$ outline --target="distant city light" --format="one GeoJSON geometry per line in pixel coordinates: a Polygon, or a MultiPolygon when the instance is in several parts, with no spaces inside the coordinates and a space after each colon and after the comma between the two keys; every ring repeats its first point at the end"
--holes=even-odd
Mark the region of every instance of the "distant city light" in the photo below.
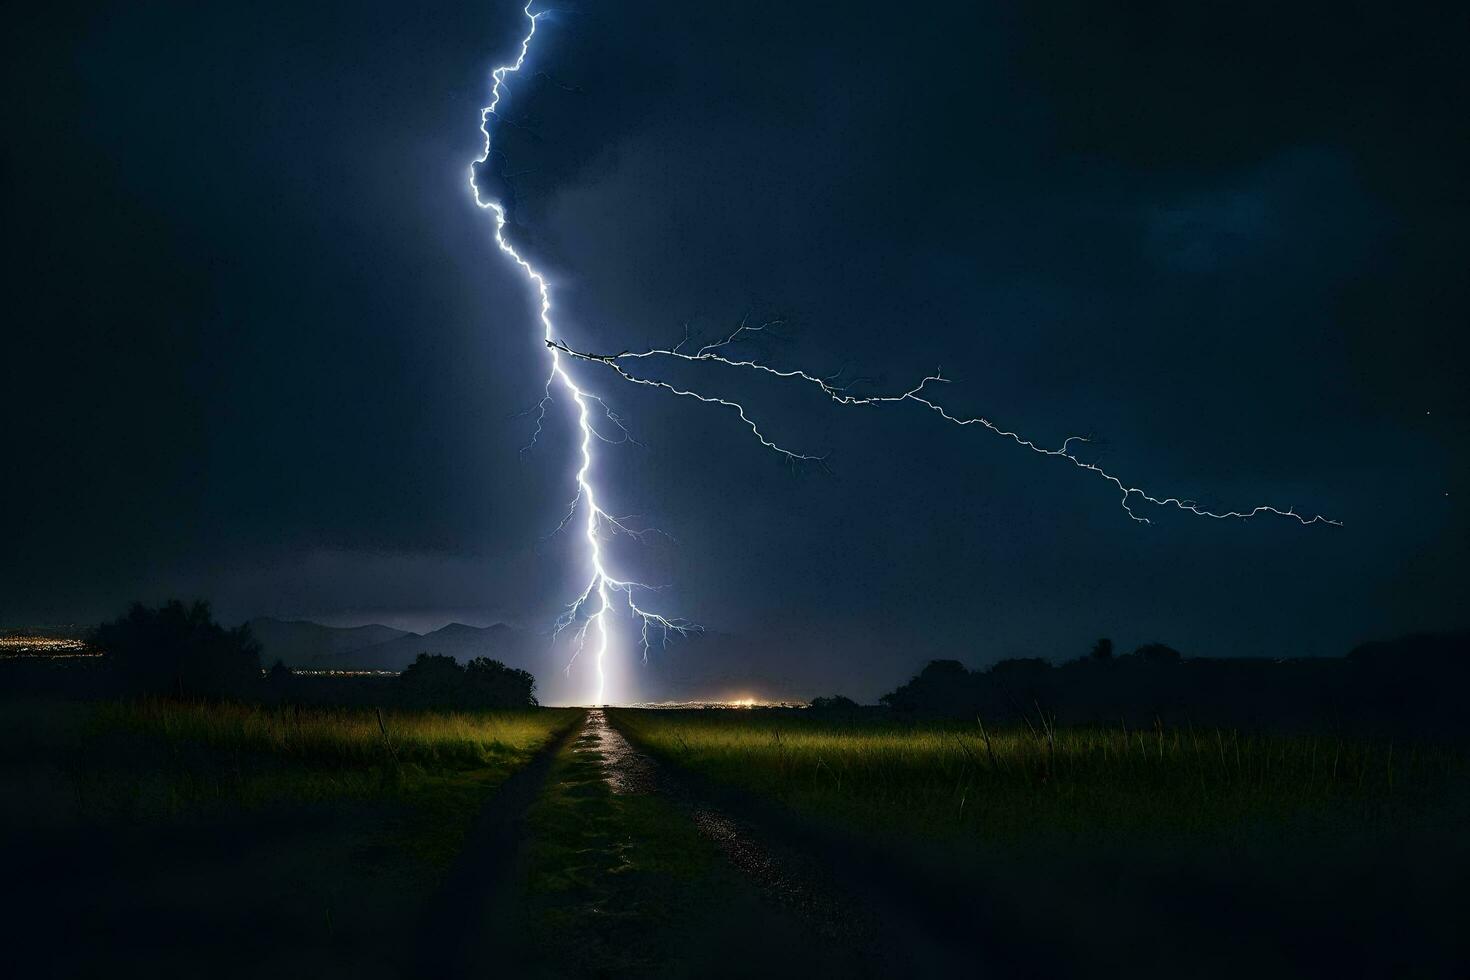
{"type": "Polygon", "coordinates": [[[0,637],[0,659],[15,659],[26,658],[49,659],[92,658],[103,656],[101,652],[90,649],[84,640],[20,634],[0,637]]]}

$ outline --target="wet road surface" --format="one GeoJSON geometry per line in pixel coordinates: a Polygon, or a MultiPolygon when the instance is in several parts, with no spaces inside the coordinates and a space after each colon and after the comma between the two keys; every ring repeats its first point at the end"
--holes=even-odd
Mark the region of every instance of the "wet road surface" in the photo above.
{"type": "Polygon", "coordinates": [[[685,812],[703,837],[713,842],[725,859],[786,912],[794,914],[820,935],[848,946],[867,946],[878,929],[869,912],[847,897],[820,865],[808,856],[783,844],[750,824],[698,797],[686,783],[632,743],[609,722],[604,711],[595,708],[589,712],[578,740],[602,755],[606,782],[615,795],[655,794],[685,812]]]}
{"type": "Polygon", "coordinates": [[[977,906],[969,882],[947,870],[940,874],[906,867],[869,843],[803,824],[769,803],[725,791],[655,759],[630,742],[601,709],[588,712],[583,735],[605,758],[605,778],[614,793],[652,793],[681,809],[722,855],[782,916],[800,924],[803,930],[839,955],[842,976],[1038,976],[1037,964],[1012,963],[1002,948],[1007,944],[970,914],[977,906]]]}

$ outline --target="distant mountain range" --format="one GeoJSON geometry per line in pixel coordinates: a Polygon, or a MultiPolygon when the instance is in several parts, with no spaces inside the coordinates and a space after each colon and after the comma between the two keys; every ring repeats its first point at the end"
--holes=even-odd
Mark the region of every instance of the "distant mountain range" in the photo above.
{"type": "Polygon", "coordinates": [[[409,634],[405,631],[382,625],[369,625],[346,628],[330,627],[307,621],[284,621],[271,618],[255,618],[246,624],[263,647],[262,661],[268,665],[279,658],[289,666],[307,666],[315,657],[335,655],[383,643],[409,634]]]}
{"type": "Polygon", "coordinates": [[[455,622],[423,635],[380,625],[338,628],[305,621],[284,621],[260,617],[247,623],[262,646],[262,663],[269,664],[279,659],[289,666],[299,668],[340,668],[402,670],[421,653],[449,655],[463,662],[482,656],[502,661],[510,666],[532,669],[543,641],[532,634],[501,623],[481,628],[455,622]]]}
{"type": "MultiPolygon", "coordinates": [[[[588,675],[571,676],[565,671],[572,652],[567,644],[554,649],[550,636],[500,623],[480,628],[456,622],[422,635],[379,625],[339,628],[308,622],[259,618],[247,623],[263,646],[261,661],[267,667],[279,659],[292,668],[386,670],[401,671],[421,653],[449,655],[463,663],[481,655],[533,673],[537,680],[537,694],[545,704],[582,703],[587,697],[588,675]]],[[[666,649],[656,641],[646,664],[635,644],[620,648],[615,655],[627,691],[644,701],[716,700],[751,697],[761,700],[806,696],[810,685],[800,675],[801,660],[785,657],[782,650],[766,645],[754,646],[741,637],[711,631],[673,640],[666,649]]]]}

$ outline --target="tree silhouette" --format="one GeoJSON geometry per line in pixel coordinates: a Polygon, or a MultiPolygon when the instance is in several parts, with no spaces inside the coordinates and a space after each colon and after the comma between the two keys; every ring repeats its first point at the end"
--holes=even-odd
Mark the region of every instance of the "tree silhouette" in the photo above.
{"type": "Polygon", "coordinates": [[[96,628],[91,642],[108,656],[127,689],[135,692],[189,696],[244,696],[260,687],[260,647],[245,625],[228,631],[213,620],[209,603],[200,600],[188,605],[175,599],[156,609],[135,602],[124,616],[96,628]]]}
{"type": "Polygon", "coordinates": [[[1164,644],[1156,642],[1142,645],[1134,652],[1134,656],[1146,663],[1152,664],[1173,663],[1179,662],[1182,658],[1181,652],[1164,644]]]}
{"type": "Polygon", "coordinates": [[[413,663],[404,669],[398,679],[398,687],[405,703],[420,706],[455,706],[462,702],[464,693],[464,670],[452,656],[425,653],[419,653],[413,663]]]}
{"type": "Polygon", "coordinates": [[[523,707],[537,704],[533,693],[535,685],[534,677],[527,671],[510,667],[499,661],[483,657],[476,657],[465,666],[465,683],[470,701],[477,705],[488,707],[523,707]]]}
{"type": "Polygon", "coordinates": [[[858,705],[852,699],[839,694],[828,697],[815,697],[810,704],[810,708],[815,711],[849,711],[857,709],[858,705]]]}
{"type": "Polygon", "coordinates": [[[535,679],[529,672],[509,667],[501,662],[482,657],[475,658],[463,667],[451,656],[422,653],[402,672],[397,682],[401,698],[407,704],[426,707],[523,707],[535,705],[534,691],[535,679]]]}

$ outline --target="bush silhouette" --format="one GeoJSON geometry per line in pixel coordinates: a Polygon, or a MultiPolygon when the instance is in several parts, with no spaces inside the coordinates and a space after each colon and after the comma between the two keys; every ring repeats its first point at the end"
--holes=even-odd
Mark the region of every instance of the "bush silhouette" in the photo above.
{"type": "Polygon", "coordinates": [[[174,599],[156,610],[135,602],[124,616],[96,628],[91,642],[108,656],[125,688],[132,692],[181,696],[235,697],[248,695],[260,687],[260,647],[245,625],[228,631],[213,620],[208,602],[197,601],[189,605],[174,599]]]}
{"type": "Polygon", "coordinates": [[[469,698],[476,705],[488,707],[519,707],[537,705],[533,692],[535,685],[534,677],[527,671],[510,667],[499,661],[477,656],[465,666],[465,684],[469,698]]]}
{"type": "Polygon", "coordinates": [[[510,667],[498,661],[482,657],[475,658],[463,667],[453,657],[422,652],[400,675],[397,684],[401,698],[405,704],[424,707],[524,707],[537,704],[533,694],[535,678],[528,672],[510,667]]]}
{"type": "Polygon", "coordinates": [[[880,702],[896,710],[949,713],[953,712],[964,713],[974,698],[976,677],[957,660],[933,660],[928,663],[918,675],[894,691],[880,697],[880,702]]]}
{"type": "Polygon", "coordinates": [[[1164,644],[1155,642],[1141,646],[1134,652],[1133,656],[1146,663],[1152,664],[1171,663],[1179,662],[1182,658],[1181,652],[1164,644]]]}
{"type": "Polygon", "coordinates": [[[1053,668],[1049,662],[1039,657],[1002,659],[990,667],[990,674],[997,678],[1022,680],[1047,674],[1053,668]]]}
{"type": "Polygon", "coordinates": [[[462,701],[464,693],[464,670],[452,656],[424,653],[419,653],[414,662],[404,669],[398,679],[398,686],[404,703],[417,706],[455,706],[462,701]]]}

